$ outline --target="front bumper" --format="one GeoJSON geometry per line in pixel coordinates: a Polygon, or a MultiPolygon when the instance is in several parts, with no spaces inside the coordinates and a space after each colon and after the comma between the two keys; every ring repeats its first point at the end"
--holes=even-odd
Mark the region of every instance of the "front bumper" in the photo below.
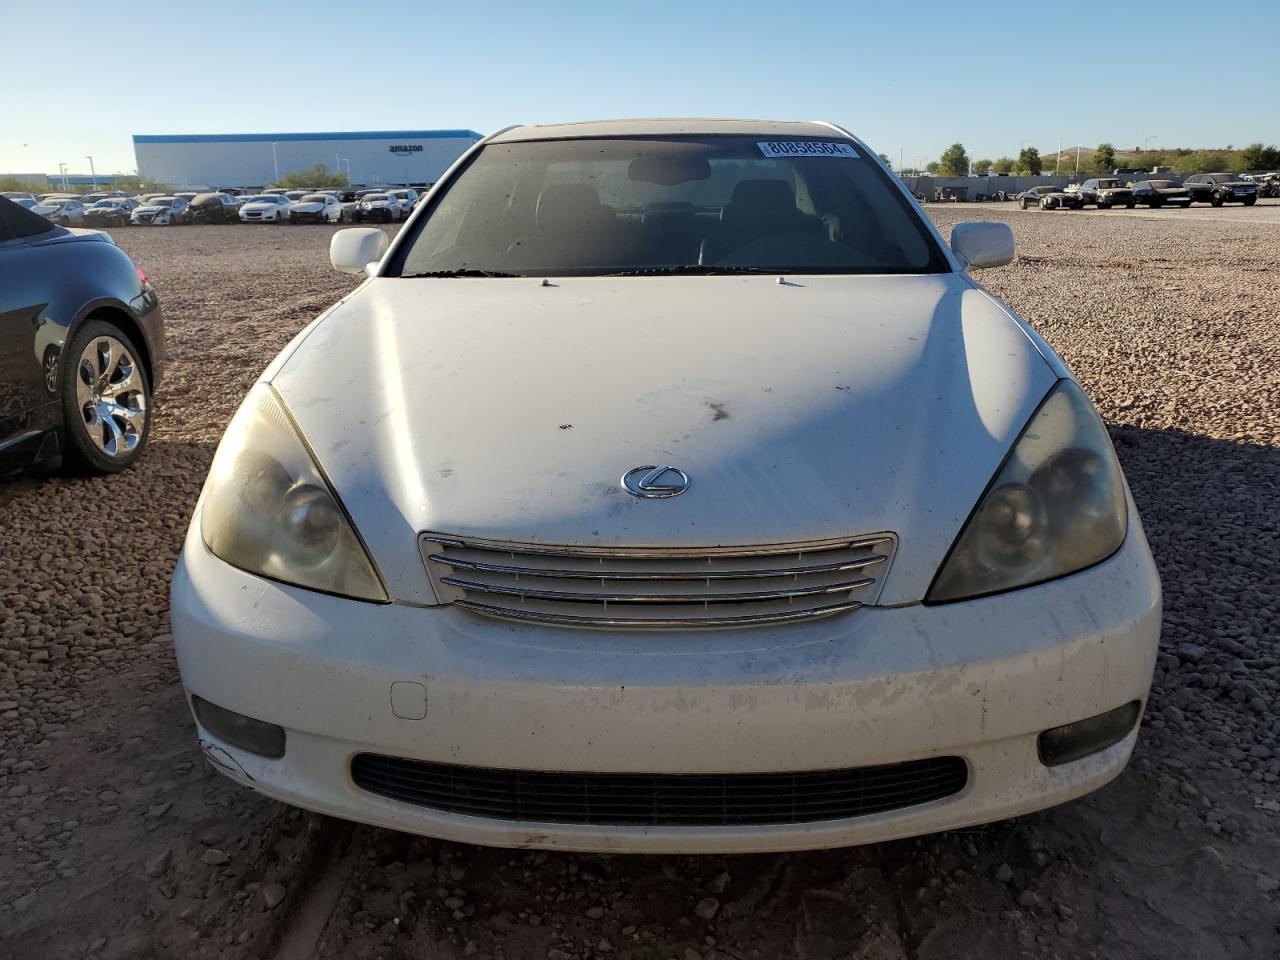
{"type": "Polygon", "coordinates": [[[181,675],[188,692],[225,708],[286,728],[285,757],[269,761],[199,732],[206,755],[222,772],[267,795],[321,813],[442,838],[490,845],[608,851],[739,852],[832,847],[921,834],[1014,816],[1062,802],[1096,789],[1124,769],[1138,730],[1102,752],[1052,768],[1040,763],[1037,734],[1148,696],[1162,612],[1158,578],[1135,514],[1125,546],[1106,563],[1062,580],[981,600],[931,607],[874,608],[784,629],[619,633],[533,627],[478,618],[456,608],[366,604],[284,586],[239,571],[210,554],[199,535],[196,515],[172,584],[172,621],[181,675]],[[684,773],[788,772],[840,769],[957,754],[969,765],[967,786],[946,799],[869,816],[802,824],[699,827],[642,827],[509,821],[450,814],[376,796],[354,786],[350,760],[360,752],[472,766],[541,771],[684,773]],[[425,691],[425,718],[397,717],[392,683],[425,691]]]}

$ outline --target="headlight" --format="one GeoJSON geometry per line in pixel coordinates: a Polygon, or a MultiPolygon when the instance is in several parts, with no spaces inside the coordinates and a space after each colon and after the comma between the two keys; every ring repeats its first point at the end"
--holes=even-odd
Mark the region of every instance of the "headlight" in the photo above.
{"type": "Polygon", "coordinates": [[[274,389],[262,383],[254,388],[237,412],[219,446],[207,480],[201,517],[201,533],[210,550],[223,560],[246,571],[302,587],[374,602],[387,602],[388,596],[351,522],[319,470],[274,389]]]}
{"type": "Polygon", "coordinates": [[[1122,474],[1104,425],[1079,387],[1072,381],[1063,381],[1054,388],[1028,424],[960,534],[928,594],[925,602],[940,603],[972,598],[1039,583],[1084,569],[1111,556],[1122,544],[1127,530],[1127,508],[1122,474]]]}

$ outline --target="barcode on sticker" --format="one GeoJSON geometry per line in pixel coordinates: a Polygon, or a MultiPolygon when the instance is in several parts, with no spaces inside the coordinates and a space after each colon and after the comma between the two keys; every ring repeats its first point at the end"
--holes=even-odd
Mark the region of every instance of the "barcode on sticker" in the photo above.
{"type": "Polygon", "coordinates": [[[758,146],[764,156],[772,158],[783,157],[823,157],[858,158],[858,154],[850,144],[828,141],[766,141],[758,142],[758,146]]]}

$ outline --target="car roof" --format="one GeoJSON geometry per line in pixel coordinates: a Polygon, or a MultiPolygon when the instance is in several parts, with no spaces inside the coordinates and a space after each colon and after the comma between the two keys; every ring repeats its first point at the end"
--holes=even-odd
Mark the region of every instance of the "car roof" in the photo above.
{"type": "Polygon", "coordinates": [[[679,118],[667,119],[629,119],[518,126],[497,134],[488,142],[495,143],[600,137],[614,137],[706,134],[805,137],[820,137],[845,136],[839,130],[824,122],[793,122],[789,121],[679,118]]]}

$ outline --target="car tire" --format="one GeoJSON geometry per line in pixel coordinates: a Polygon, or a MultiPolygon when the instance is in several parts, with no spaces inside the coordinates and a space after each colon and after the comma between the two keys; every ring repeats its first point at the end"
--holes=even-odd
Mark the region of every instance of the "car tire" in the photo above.
{"type": "Polygon", "coordinates": [[[1157,209],[1163,206],[1164,201],[1161,199],[1153,197],[1148,203],[1148,206],[1153,209],[1157,209]]]}
{"type": "Polygon", "coordinates": [[[65,465],[75,472],[114,473],[128,468],[141,456],[147,444],[152,412],[150,383],[138,349],[129,336],[117,327],[105,321],[94,319],[83,324],[69,341],[60,390],[63,424],[65,465]],[[136,417],[120,417],[107,413],[110,422],[104,422],[104,412],[108,403],[135,411],[136,417]],[[115,387],[129,385],[117,394],[109,391],[115,387]]]}
{"type": "Polygon", "coordinates": [[[1256,202],[1257,197],[1247,197],[1242,200],[1242,203],[1246,206],[1253,206],[1256,202]]]}
{"type": "Polygon", "coordinates": [[[1109,202],[1098,201],[1096,205],[1099,210],[1110,210],[1113,204],[1109,202]]]}
{"type": "Polygon", "coordinates": [[[1210,196],[1210,204],[1214,207],[1220,207],[1224,205],[1224,200],[1222,196],[1216,193],[1210,196]]]}
{"type": "Polygon", "coordinates": [[[1020,205],[1020,209],[1024,210],[1028,209],[1028,202],[1026,199],[1022,199],[1019,201],[1020,205]]]}
{"type": "Polygon", "coordinates": [[[1131,210],[1136,207],[1136,201],[1129,201],[1125,203],[1125,208],[1131,210]]]}

